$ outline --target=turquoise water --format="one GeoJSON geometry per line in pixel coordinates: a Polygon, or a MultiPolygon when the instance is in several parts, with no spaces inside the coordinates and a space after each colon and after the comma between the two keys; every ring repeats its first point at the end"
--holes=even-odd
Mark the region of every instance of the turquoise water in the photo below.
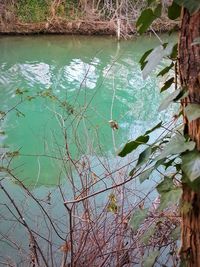
{"type": "Polygon", "coordinates": [[[138,62],[142,54],[147,50],[159,44],[159,40],[154,37],[140,37],[136,39],[117,43],[114,38],[104,37],[39,36],[32,37],[0,37],[0,105],[2,111],[7,111],[17,104],[16,108],[9,112],[3,122],[1,127],[5,134],[1,139],[4,146],[7,146],[9,151],[19,151],[20,156],[13,158],[10,164],[20,175],[20,179],[30,185],[51,185],[56,184],[60,176],[64,176],[63,171],[63,162],[55,158],[65,158],[68,152],[72,158],[79,160],[82,155],[115,157],[119,149],[127,140],[137,136],[156,123],[161,119],[167,119],[168,114],[158,114],[157,109],[160,103],[159,84],[154,72],[147,80],[143,80],[138,62]],[[119,130],[113,131],[109,124],[109,120],[115,120],[119,126],[119,130]],[[23,95],[16,94],[17,89],[24,92],[23,95]],[[23,103],[18,104],[22,99],[23,103]]]}
{"type": "MultiPolygon", "coordinates": [[[[16,179],[10,179],[3,173],[0,177],[2,184],[12,197],[30,226],[36,232],[48,239],[51,231],[53,243],[53,250],[59,262],[61,258],[60,247],[63,243],[52,229],[47,217],[38,205],[40,203],[55,223],[55,227],[60,234],[65,237],[69,228],[69,219],[63,204],[63,198],[57,185],[61,184],[63,195],[66,200],[71,200],[78,196],[84,187],[89,188],[92,178],[95,185],[91,189],[90,194],[122,180],[127,179],[129,170],[128,164],[135,159],[135,154],[122,160],[116,154],[126,141],[143,133],[161,120],[167,121],[171,117],[172,111],[160,113],[156,112],[162,98],[159,92],[159,87],[163,80],[158,80],[154,71],[147,79],[143,80],[139,64],[139,59],[145,51],[160,44],[157,38],[148,36],[126,41],[116,42],[115,38],[107,37],[59,36],[0,37],[0,111],[7,113],[0,125],[1,164],[8,167],[33,193],[38,203],[20,187],[16,185],[16,179]],[[19,151],[15,157],[3,157],[5,151],[10,152],[19,151]],[[113,119],[119,126],[118,130],[113,130],[108,123],[113,119]],[[73,182],[75,182],[76,191],[74,197],[73,182]]],[[[29,236],[21,225],[9,211],[8,207],[16,213],[15,209],[6,194],[1,189],[1,206],[0,221],[1,249],[0,258],[12,259],[21,266],[27,266],[25,261],[24,265],[21,257],[29,254],[29,236]],[[17,246],[24,249],[22,255],[17,246]]],[[[156,182],[156,178],[141,185],[135,181],[127,184],[128,196],[125,201],[134,206],[146,196],[156,182]]],[[[100,207],[107,199],[110,191],[96,196],[94,201],[98,208],[96,213],[101,212],[100,207]]],[[[46,243],[37,236],[38,241],[46,253],[46,243]]],[[[148,206],[155,197],[155,191],[148,199],[148,206]]],[[[173,42],[177,37],[172,37],[173,42]]]]}

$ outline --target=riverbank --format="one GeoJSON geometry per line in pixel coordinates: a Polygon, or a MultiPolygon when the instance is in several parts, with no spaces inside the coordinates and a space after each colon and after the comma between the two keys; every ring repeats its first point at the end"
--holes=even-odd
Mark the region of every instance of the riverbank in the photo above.
{"type": "MultiPolygon", "coordinates": [[[[122,5],[117,8],[116,6],[111,7],[103,6],[87,6],[87,8],[79,5],[71,4],[68,6],[60,1],[52,1],[52,4],[47,5],[41,1],[40,6],[37,1],[26,1],[22,6],[22,2],[16,1],[12,2],[8,1],[6,4],[0,0],[0,34],[38,34],[42,33],[47,34],[68,34],[91,35],[116,35],[121,38],[127,38],[137,33],[135,23],[140,12],[142,4],[133,8],[130,4],[125,6],[122,5]]],[[[178,28],[178,22],[169,20],[165,17],[156,20],[152,25],[152,29],[157,32],[165,32],[174,29],[174,27],[178,28]]]]}
{"type": "MultiPolygon", "coordinates": [[[[114,21],[91,21],[79,20],[75,21],[59,20],[48,22],[43,22],[29,23],[17,22],[13,24],[0,24],[0,34],[11,34],[9,35],[18,34],[69,34],[92,35],[116,35],[118,30],[117,25],[114,21]]],[[[170,22],[166,20],[161,20],[162,19],[153,24],[152,27],[154,31],[163,33],[169,31],[173,29],[178,29],[178,25],[175,21],[170,22]]],[[[120,34],[122,38],[126,38],[136,34],[137,32],[135,25],[127,24],[122,24],[120,30],[120,34]]]]}

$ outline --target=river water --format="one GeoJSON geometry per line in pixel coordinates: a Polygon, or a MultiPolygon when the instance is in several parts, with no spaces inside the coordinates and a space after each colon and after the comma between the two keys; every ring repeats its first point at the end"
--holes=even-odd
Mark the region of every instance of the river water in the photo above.
{"type": "MultiPolygon", "coordinates": [[[[73,109],[74,114],[63,117],[69,121],[65,126],[68,130],[68,137],[70,150],[74,157],[79,157],[83,154],[96,154],[101,153],[115,155],[117,151],[124,142],[144,132],[145,129],[152,126],[162,119],[166,120],[167,114],[158,114],[157,110],[160,102],[159,85],[155,73],[143,80],[138,62],[142,54],[147,50],[159,44],[158,40],[154,37],[141,37],[135,40],[118,42],[113,38],[91,37],[39,36],[32,37],[1,37],[0,42],[1,57],[0,62],[0,105],[2,111],[7,111],[19,102],[22,96],[15,94],[16,90],[26,91],[24,98],[31,97],[46,90],[51,89],[53,95],[73,109]],[[109,120],[115,120],[120,127],[114,133],[109,124],[109,120]]],[[[59,117],[63,115],[62,110],[57,110],[58,101],[47,98],[38,97],[18,105],[13,111],[9,113],[3,124],[3,130],[6,134],[2,138],[5,145],[9,146],[9,150],[14,151],[19,150],[21,155],[13,161],[14,167],[20,166],[22,178],[26,180],[26,184],[51,185],[56,184],[58,177],[56,169],[56,163],[53,159],[38,157],[34,155],[51,155],[58,156],[62,151],[58,152],[58,146],[64,146],[65,141],[63,137],[59,117]],[[38,178],[38,167],[40,172],[38,178]]]]}
{"type": "MultiPolygon", "coordinates": [[[[171,112],[157,113],[158,107],[162,98],[159,92],[159,87],[163,80],[158,80],[154,71],[146,80],[143,80],[138,61],[145,51],[159,45],[159,41],[156,37],[146,36],[126,41],[116,42],[115,38],[109,37],[58,36],[51,36],[24,36],[8,37],[4,36],[0,38],[0,111],[5,112],[9,111],[1,123],[1,149],[11,152],[19,150],[19,155],[11,157],[4,162],[25,185],[37,194],[48,194],[60,181],[68,179],[68,174],[76,171],[68,164],[69,158],[76,162],[85,157],[90,161],[90,167],[95,174],[100,175],[104,171],[98,162],[106,160],[113,168],[124,163],[116,154],[126,141],[136,137],[141,134],[147,129],[155,125],[161,120],[167,121],[171,117],[171,112]],[[110,126],[109,120],[115,120],[119,129],[113,130],[110,126]]],[[[24,198],[20,188],[12,179],[6,182],[11,193],[22,202],[24,198]]],[[[1,221],[2,232],[8,231],[5,222],[1,221]]],[[[2,201],[7,201],[4,194],[0,191],[2,201]]],[[[21,236],[19,228],[15,234],[21,236]]],[[[33,211],[35,205],[31,204],[33,211]]],[[[5,250],[10,251],[6,245],[5,250]]],[[[72,192],[67,194],[72,197],[72,192]]],[[[160,36],[165,40],[166,36],[160,36]]],[[[176,37],[172,37],[173,42],[176,37]]]]}

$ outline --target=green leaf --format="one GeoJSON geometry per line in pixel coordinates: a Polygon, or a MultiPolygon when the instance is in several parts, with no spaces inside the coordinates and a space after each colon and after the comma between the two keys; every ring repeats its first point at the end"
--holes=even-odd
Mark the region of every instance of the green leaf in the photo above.
{"type": "Polygon", "coordinates": [[[144,151],[140,153],[136,166],[137,167],[141,166],[142,165],[148,161],[152,153],[152,149],[151,147],[147,147],[144,151]]]}
{"type": "Polygon", "coordinates": [[[182,189],[180,188],[176,188],[174,189],[166,192],[162,192],[161,194],[159,210],[163,210],[164,209],[170,205],[177,204],[179,201],[181,197],[182,193],[182,189]]]}
{"type": "Polygon", "coordinates": [[[157,148],[153,147],[154,148],[150,147],[148,147],[142,152],[141,152],[138,158],[137,164],[136,165],[134,169],[130,171],[129,175],[131,176],[134,175],[134,174],[136,170],[136,168],[138,168],[144,164],[148,161],[149,161],[149,159],[151,155],[155,150],[157,148]]]}
{"type": "Polygon", "coordinates": [[[153,49],[149,49],[151,50],[146,51],[141,58],[139,62],[141,66],[141,70],[143,70],[148,61],[147,58],[149,54],[153,51],[153,49]]]}
{"type": "Polygon", "coordinates": [[[193,150],[195,151],[188,152],[183,155],[182,156],[182,170],[186,175],[191,182],[193,182],[195,180],[200,177],[200,152],[196,151],[198,150],[193,150]]]}
{"type": "Polygon", "coordinates": [[[170,55],[170,57],[172,60],[176,60],[178,52],[178,43],[177,43],[173,46],[172,51],[170,55]]]}
{"type": "Polygon", "coordinates": [[[174,82],[174,77],[173,77],[169,79],[163,84],[165,85],[161,88],[160,92],[162,92],[168,89],[174,82]]]}
{"type": "Polygon", "coordinates": [[[158,19],[161,15],[162,11],[162,4],[158,4],[156,8],[154,10],[154,17],[155,15],[158,19]]]}
{"type": "Polygon", "coordinates": [[[125,156],[133,151],[139,146],[147,143],[149,139],[149,138],[148,134],[147,136],[142,135],[144,136],[139,136],[136,140],[132,141],[129,142],[125,144],[124,148],[118,153],[118,156],[122,157],[126,157],[125,156]]]}
{"type": "Polygon", "coordinates": [[[196,192],[200,192],[200,177],[199,177],[193,181],[192,182],[182,170],[182,182],[188,185],[192,190],[192,191],[196,192]]]}
{"type": "Polygon", "coordinates": [[[179,6],[174,0],[171,6],[169,6],[168,11],[168,15],[169,19],[174,20],[178,18],[179,16],[180,18],[181,10],[180,4],[179,6]]]}
{"type": "Polygon", "coordinates": [[[157,160],[159,160],[167,157],[173,155],[180,154],[188,150],[190,151],[194,149],[196,144],[192,141],[186,141],[185,137],[180,134],[176,134],[176,135],[172,137],[168,143],[166,144],[161,153],[156,159],[157,160]]]}
{"type": "Polygon", "coordinates": [[[144,10],[143,10],[141,14],[136,23],[136,26],[139,33],[141,34],[145,32],[146,32],[146,31],[152,23],[157,17],[155,16],[153,11],[151,11],[153,10],[149,8],[144,10]]]}
{"type": "Polygon", "coordinates": [[[190,103],[186,106],[185,111],[186,115],[190,123],[193,120],[195,120],[199,118],[200,118],[200,104],[190,104],[190,103]]]}
{"type": "Polygon", "coordinates": [[[131,228],[135,231],[137,231],[139,227],[147,216],[148,211],[147,207],[146,209],[140,209],[136,210],[132,216],[130,221],[129,223],[131,228]]]}
{"type": "Polygon", "coordinates": [[[168,66],[161,70],[157,75],[158,76],[163,76],[167,73],[168,73],[170,69],[174,66],[174,65],[173,61],[170,65],[171,66],[168,66]]]}
{"type": "Polygon", "coordinates": [[[169,167],[173,166],[173,164],[176,158],[174,158],[170,160],[163,164],[165,166],[165,170],[169,167]]]}
{"type": "Polygon", "coordinates": [[[200,9],[200,1],[198,0],[173,0],[179,5],[181,5],[187,9],[189,9],[187,10],[191,13],[189,14],[192,14],[196,12],[200,9]]]}
{"type": "Polygon", "coordinates": [[[181,91],[182,90],[178,89],[176,90],[165,98],[161,103],[158,109],[159,112],[166,109],[173,101],[178,96],[181,91]]]}
{"type": "Polygon", "coordinates": [[[161,61],[165,56],[169,56],[172,52],[173,45],[170,43],[165,47],[162,45],[161,45],[157,47],[147,56],[145,60],[147,61],[147,62],[144,67],[142,72],[143,78],[144,79],[148,78],[147,77],[155,68],[161,61]]]}
{"type": "Polygon", "coordinates": [[[159,122],[158,124],[151,129],[146,131],[144,135],[148,135],[149,134],[155,130],[161,127],[162,126],[162,122],[159,122]]]}
{"type": "Polygon", "coordinates": [[[172,178],[168,177],[164,177],[164,179],[161,183],[160,182],[156,188],[159,194],[162,194],[163,192],[167,192],[174,189],[174,186],[172,178]]]}
{"type": "MultiPolygon", "coordinates": [[[[141,172],[141,174],[139,174],[139,178],[141,184],[142,183],[146,180],[149,179],[150,176],[153,171],[157,169],[160,165],[163,165],[166,159],[165,158],[160,160],[159,160],[155,162],[154,166],[151,167],[141,172]]],[[[135,167],[129,174],[131,176],[135,173],[136,169],[135,167]]],[[[154,149],[153,147],[152,150],[154,149]]]]}
{"type": "Polygon", "coordinates": [[[173,100],[174,102],[179,101],[185,98],[189,95],[189,91],[185,88],[181,89],[181,90],[177,97],[173,99],[175,100],[173,100]]]}
{"type": "Polygon", "coordinates": [[[153,266],[155,262],[157,257],[158,257],[160,253],[159,251],[154,251],[156,252],[151,252],[151,254],[144,259],[143,262],[143,267],[151,267],[153,266]]]}
{"type": "Polygon", "coordinates": [[[154,165],[153,167],[150,168],[144,171],[139,175],[139,179],[140,183],[142,183],[146,180],[149,179],[149,178],[151,174],[155,169],[154,165]]]}

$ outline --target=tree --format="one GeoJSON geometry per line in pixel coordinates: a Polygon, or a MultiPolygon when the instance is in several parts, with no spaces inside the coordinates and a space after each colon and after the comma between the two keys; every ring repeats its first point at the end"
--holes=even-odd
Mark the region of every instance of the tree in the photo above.
{"type": "MultiPolygon", "coordinates": [[[[162,106],[163,110],[172,101],[176,102],[181,101],[182,110],[179,115],[183,115],[184,127],[183,135],[178,132],[178,138],[174,137],[176,130],[172,132],[172,140],[162,140],[157,144],[165,147],[160,151],[152,143],[150,151],[149,147],[140,154],[136,168],[131,171],[131,175],[143,164],[149,161],[149,156],[153,154],[156,149],[160,155],[149,162],[154,164],[154,170],[160,165],[167,167],[173,166],[177,169],[173,176],[163,180],[156,188],[161,195],[161,199],[166,199],[166,195],[171,191],[171,198],[175,194],[174,185],[174,177],[181,174],[182,193],[181,206],[182,231],[181,238],[182,243],[180,251],[181,260],[183,266],[196,267],[200,266],[200,164],[200,5],[199,1],[174,0],[168,7],[168,18],[175,20],[181,15],[181,26],[178,45],[178,57],[174,56],[174,50],[177,50],[176,45],[170,53],[170,47],[166,44],[161,44],[157,49],[147,51],[143,56],[140,61],[143,72],[143,77],[147,77],[150,72],[161,60],[163,57],[167,56],[174,61],[169,66],[164,68],[158,75],[162,76],[168,72],[171,68],[175,67],[175,76],[168,80],[161,89],[161,92],[167,90],[175,81],[175,91],[166,100],[162,106]],[[179,161],[178,164],[173,162],[178,158],[179,161]],[[180,83],[180,89],[179,86],[178,79],[180,83]]],[[[155,19],[161,16],[162,4],[158,1],[148,1],[148,6],[141,14],[137,21],[137,26],[139,33],[144,33],[155,19]]],[[[134,141],[128,142],[118,156],[124,156],[134,150],[141,144],[145,144],[149,141],[145,139],[150,131],[147,131],[144,136],[141,136],[134,141]]],[[[149,168],[151,174],[153,168],[149,168]]],[[[159,125],[152,129],[157,129],[159,125]]],[[[149,173],[145,178],[149,178],[149,173]]]]}
{"type": "MultiPolygon", "coordinates": [[[[180,156],[182,160],[181,170],[182,172],[182,190],[183,190],[181,203],[182,209],[182,233],[181,238],[182,244],[180,252],[182,262],[188,266],[200,266],[200,192],[199,188],[200,172],[200,88],[200,45],[199,41],[200,33],[200,4],[196,2],[190,3],[187,1],[174,0],[168,11],[168,17],[174,19],[179,16],[180,6],[182,6],[181,29],[180,29],[178,53],[178,63],[179,69],[178,73],[182,92],[186,91],[188,96],[181,100],[183,112],[184,124],[184,136],[187,140],[189,138],[195,142],[196,146],[192,151],[185,150],[180,152],[180,156]]],[[[154,18],[159,5],[157,5],[152,12],[150,9],[145,10],[138,20],[138,23],[140,31],[144,31],[150,25],[154,18]],[[149,16],[148,19],[146,16],[147,12],[149,16]]]]}
{"type": "MultiPolygon", "coordinates": [[[[182,103],[184,110],[190,105],[197,106],[200,104],[200,44],[195,42],[200,35],[200,10],[191,15],[188,10],[184,7],[181,26],[181,31],[179,39],[179,74],[182,87],[187,88],[189,94],[186,100],[182,103]]],[[[181,257],[187,262],[187,266],[200,266],[200,195],[199,188],[192,189],[187,183],[183,183],[183,188],[182,203],[190,203],[190,207],[191,207],[187,213],[183,212],[182,215],[182,240],[181,257]]],[[[185,134],[189,135],[191,139],[195,141],[197,150],[200,151],[200,117],[190,122],[186,113],[184,118],[185,120],[185,134]]],[[[197,162],[197,172],[200,168],[200,159],[197,162]]]]}

